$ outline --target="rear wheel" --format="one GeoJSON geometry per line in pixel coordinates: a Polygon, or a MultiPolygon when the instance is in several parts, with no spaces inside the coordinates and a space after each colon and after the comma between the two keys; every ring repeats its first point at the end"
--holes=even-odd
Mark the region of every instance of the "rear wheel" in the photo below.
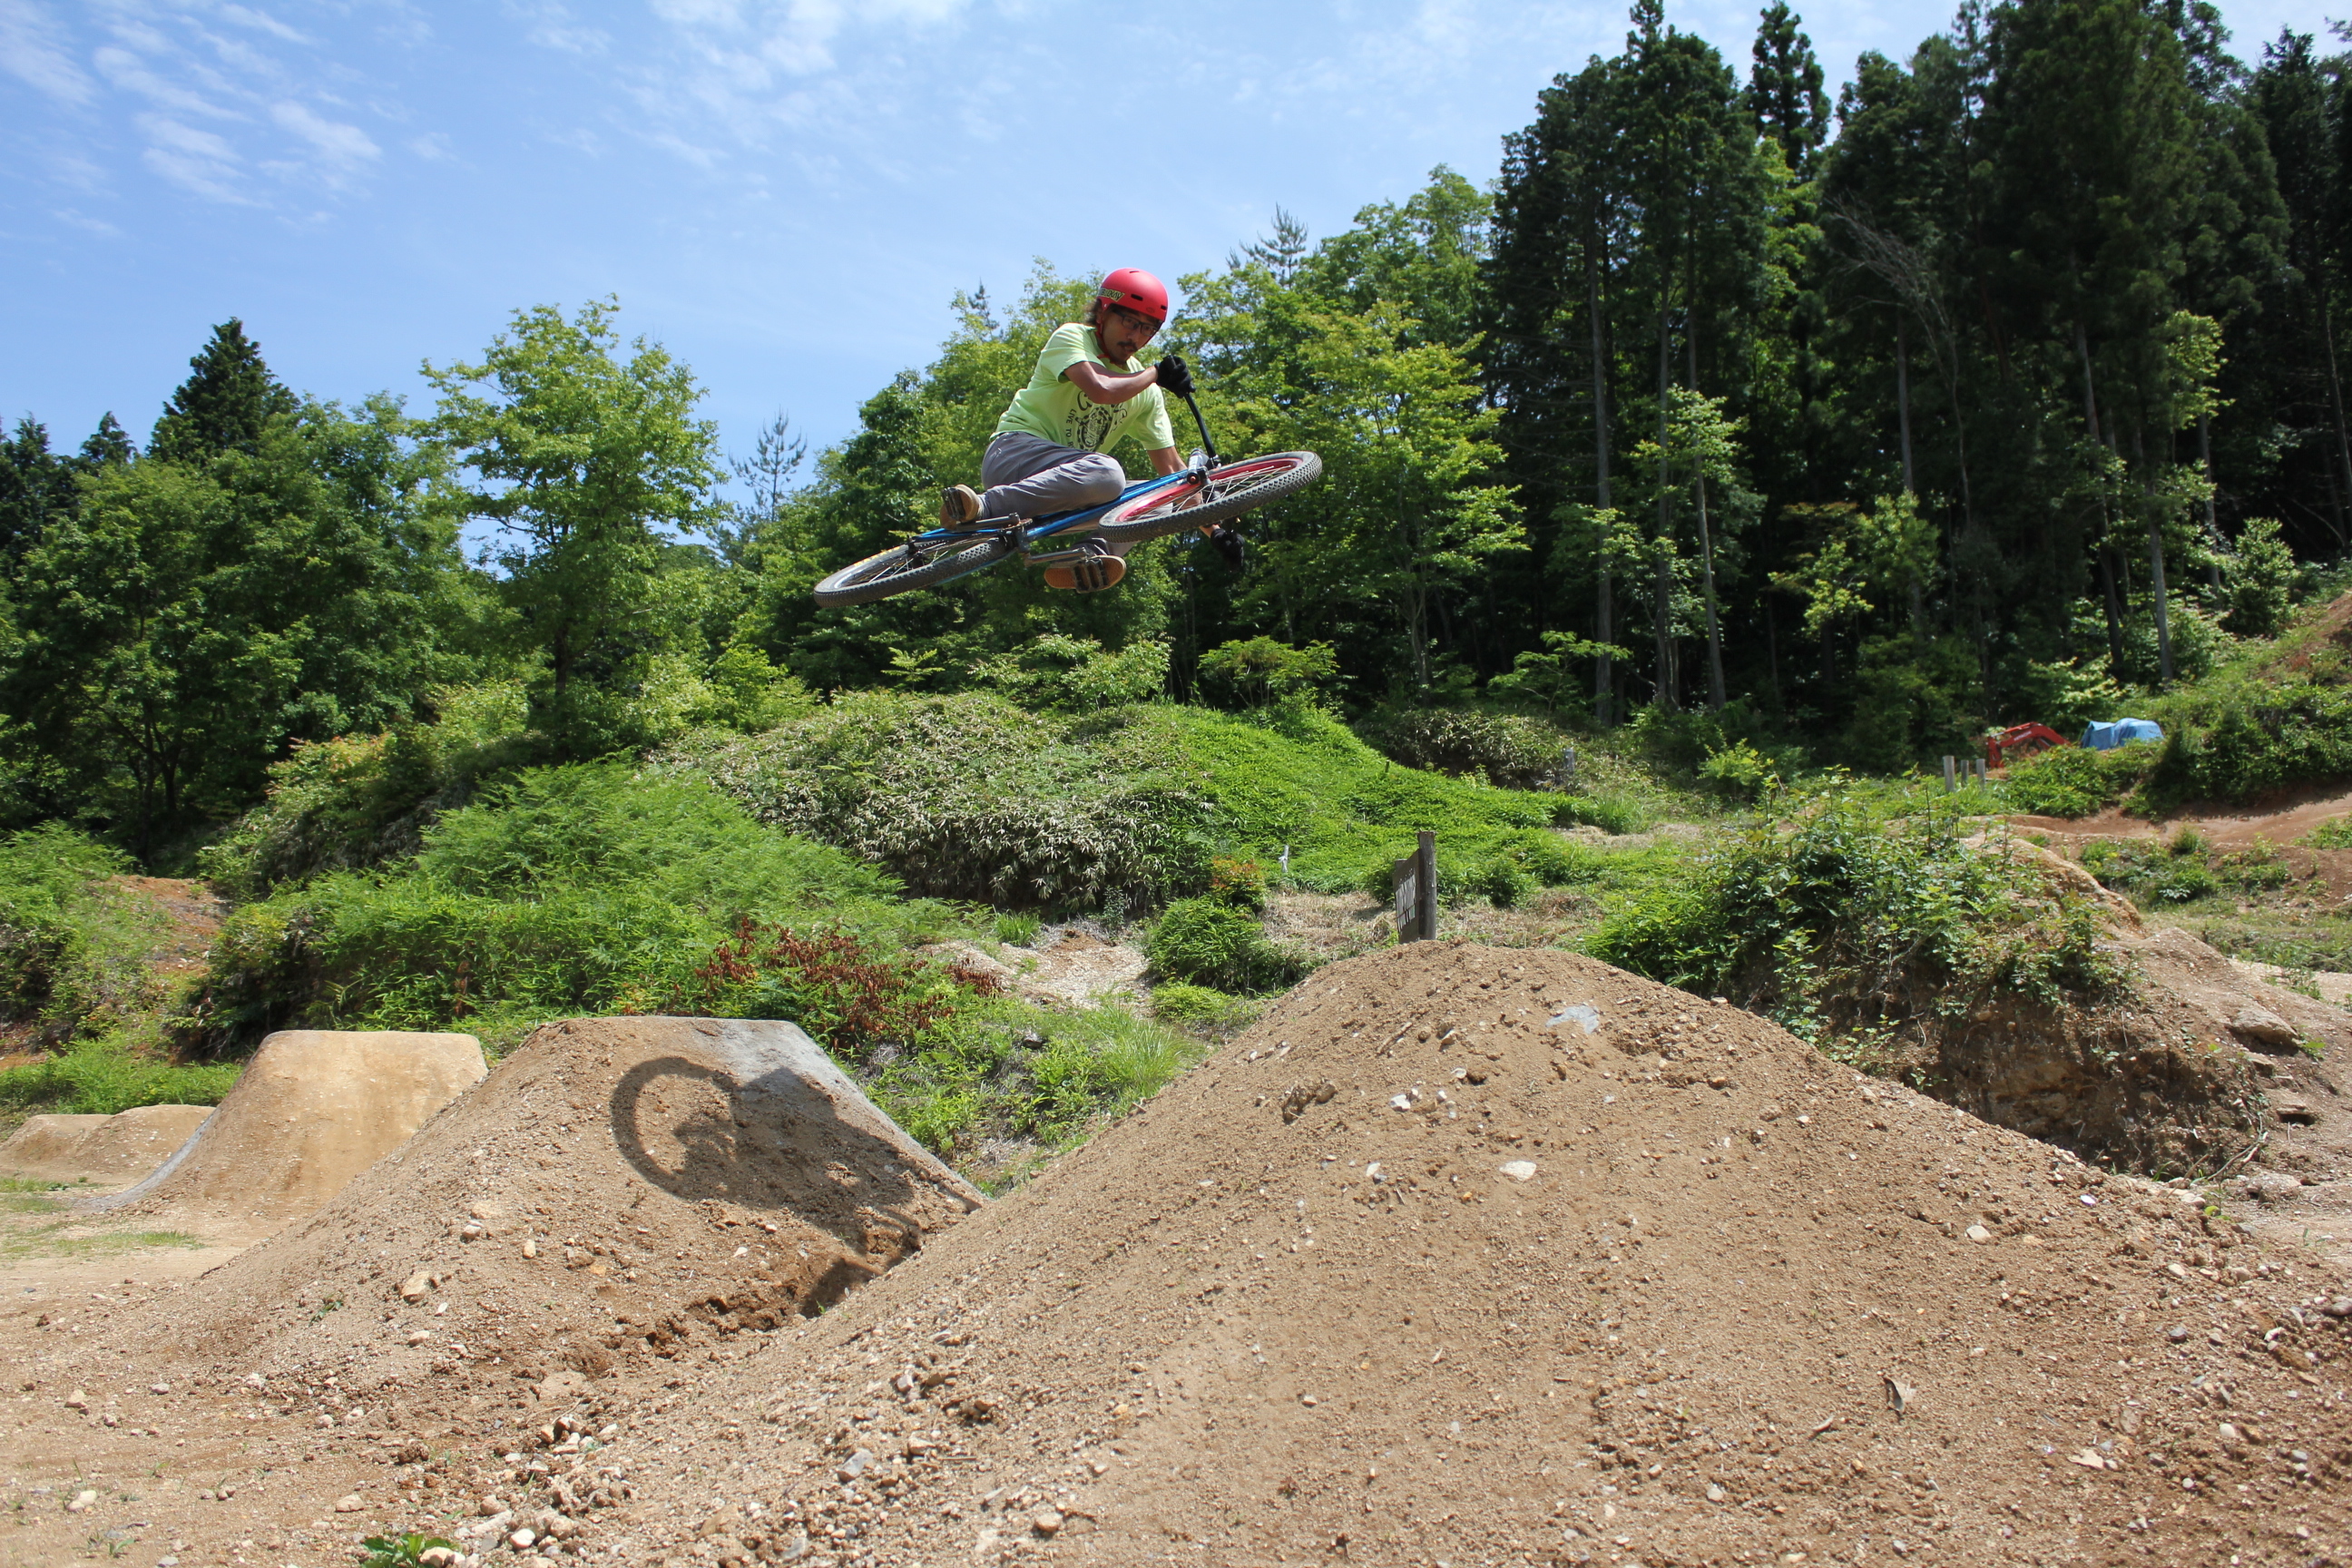
{"type": "Polygon", "coordinates": [[[814,585],[814,597],[822,605],[842,605],[869,602],[943,583],[993,563],[1007,552],[1002,541],[992,539],[966,545],[945,544],[928,553],[911,545],[896,547],[831,574],[814,585]]]}
{"type": "Polygon", "coordinates": [[[1210,471],[1204,481],[1194,479],[1154,490],[1112,506],[1103,516],[1095,531],[1110,542],[1138,542],[1223,522],[1296,492],[1321,476],[1320,458],[1309,452],[1289,452],[1231,462],[1210,471]]]}

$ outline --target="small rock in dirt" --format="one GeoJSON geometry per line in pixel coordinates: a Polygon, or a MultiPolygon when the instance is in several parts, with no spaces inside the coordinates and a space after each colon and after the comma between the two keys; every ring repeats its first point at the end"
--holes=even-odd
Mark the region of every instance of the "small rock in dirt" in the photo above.
{"type": "Polygon", "coordinates": [[[2188,1329],[2184,1326],[2175,1325],[2168,1330],[2166,1337],[2169,1342],[2176,1344],[2186,1342],[2190,1336],[2188,1329]]]}
{"type": "Polygon", "coordinates": [[[2298,1037],[2293,1026],[2274,1013],[2250,1002],[2243,1006],[2231,1021],[2230,1029],[2242,1039],[2254,1043],[2269,1045],[2294,1045],[2298,1037]]]}
{"type": "Polygon", "coordinates": [[[860,1448],[854,1452],[839,1468],[837,1473],[839,1479],[845,1482],[858,1479],[875,1462],[875,1455],[869,1450],[860,1448]]]}
{"type": "Polygon", "coordinates": [[[483,1497],[478,1507],[478,1514],[482,1517],[494,1517],[508,1510],[508,1505],[500,1499],[493,1495],[483,1497]]]}
{"type": "Polygon", "coordinates": [[[77,1493],[67,1504],[67,1511],[75,1513],[85,1512],[97,1502],[98,1493],[93,1489],[85,1489],[77,1493]]]}
{"type": "Polygon", "coordinates": [[[417,1559],[422,1568],[454,1568],[461,1554],[450,1547],[430,1547],[420,1552],[417,1559]]]}
{"type": "Polygon", "coordinates": [[[535,1238],[526,1238],[521,1246],[522,1254],[527,1258],[536,1258],[539,1254],[539,1247],[535,1238]]]}
{"type": "Polygon", "coordinates": [[[1716,1483],[1709,1483],[1706,1489],[1706,1500],[1711,1502],[1721,1502],[1725,1500],[1727,1494],[1720,1485],[1716,1483]]]}
{"type": "Polygon", "coordinates": [[[165,1383],[156,1383],[150,1385],[150,1394],[157,1395],[167,1395],[170,1392],[170,1385],[165,1383]]]}
{"type": "Polygon", "coordinates": [[[1032,1515],[1030,1522],[1033,1529],[1041,1535],[1051,1536],[1057,1532],[1065,1523],[1064,1516],[1056,1510],[1048,1507],[1039,1509],[1032,1515]]]}
{"type": "Polygon", "coordinates": [[[2339,1296],[2331,1300],[2321,1309],[2326,1315],[2340,1319],[2352,1318],[2352,1296],[2339,1296]]]}
{"type": "Polygon", "coordinates": [[[411,1331],[406,1337],[406,1342],[412,1346],[424,1344],[431,1339],[431,1331],[420,1329],[411,1331]]]}
{"type": "Polygon", "coordinates": [[[362,1511],[366,1506],[365,1500],[356,1493],[349,1493],[339,1499],[334,1505],[334,1511],[346,1513],[362,1511]]]}
{"type": "Polygon", "coordinates": [[[1500,1173],[1515,1181],[1525,1182],[1533,1178],[1537,1173],[1537,1164],[1528,1161],[1511,1161],[1504,1163],[1498,1167],[1500,1173]]]}
{"type": "Polygon", "coordinates": [[[399,1293],[404,1300],[414,1303],[423,1300],[439,1283],[438,1276],[428,1269],[419,1269],[404,1280],[399,1288],[399,1293]]]}
{"type": "Polygon", "coordinates": [[[1964,1233],[1969,1240],[1975,1243],[1984,1243],[1992,1240],[1992,1233],[1981,1225],[1970,1225],[1964,1233]]]}
{"type": "Polygon", "coordinates": [[[519,1550],[530,1548],[538,1539],[536,1533],[528,1527],[516,1529],[506,1537],[508,1543],[514,1548],[519,1550]]]}
{"type": "Polygon", "coordinates": [[[71,1392],[64,1404],[67,1408],[86,1413],[88,1408],[88,1397],[85,1391],[78,1388],[71,1392]]]}

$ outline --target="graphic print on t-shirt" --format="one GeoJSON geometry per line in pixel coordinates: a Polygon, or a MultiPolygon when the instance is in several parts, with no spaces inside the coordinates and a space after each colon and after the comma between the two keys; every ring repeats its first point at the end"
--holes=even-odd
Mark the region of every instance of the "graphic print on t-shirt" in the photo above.
{"type": "Polygon", "coordinates": [[[1118,422],[1124,410],[1117,405],[1097,405],[1082,400],[1066,421],[1064,444],[1085,451],[1098,451],[1102,448],[1113,426],[1118,422]]]}

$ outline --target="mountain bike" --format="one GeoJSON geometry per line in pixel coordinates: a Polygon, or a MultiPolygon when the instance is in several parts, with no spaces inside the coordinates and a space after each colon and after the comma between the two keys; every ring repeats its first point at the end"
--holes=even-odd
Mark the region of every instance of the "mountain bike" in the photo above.
{"type": "Polygon", "coordinates": [[[1220,460],[1196,402],[1189,394],[1184,398],[1201,434],[1202,447],[1184,469],[1128,487],[1114,501],[1087,509],[963,530],[930,529],[911,536],[904,543],[835,572],[817,583],[813,593],[819,605],[840,605],[867,602],[947,583],[1017,556],[1026,567],[1041,568],[1077,560],[1087,552],[1084,542],[1136,542],[1221,523],[1298,491],[1321,475],[1321,459],[1311,452],[1287,452],[1229,462],[1220,460]]]}

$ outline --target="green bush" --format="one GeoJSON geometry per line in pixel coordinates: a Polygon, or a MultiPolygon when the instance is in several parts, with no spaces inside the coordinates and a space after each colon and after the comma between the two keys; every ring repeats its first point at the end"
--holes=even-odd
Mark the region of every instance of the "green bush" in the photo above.
{"type": "Polygon", "coordinates": [[[1208,897],[1255,914],[1264,912],[1266,901],[1266,883],[1262,868],[1255,861],[1227,857],[1216,857],[1212,858],[1208,897]]]}
{"type": "Polygon", "coordinates": [[[1356,722],[1355,731],[1381,753],[1407,766],[1457,777],[1468,777],[1503,788],[1527,789],[1556,780],[1561,773],[1567,738],[1556,726],[1528,716],[1457,710],[1382,707],[1356,722]]]}
{"type": "Polygon", "coordinates": [[[1114,771],[1071,732],[1071,721],[1029,712],[982,693],[933,698],[861,692],[751,739],[695,737],[665,754],[658,765],[667,773],[706,775],[765,823],[836,846],[889,870],[918,892],[1004,906],[1066,910],[1144,907],[1204,884],[1209,857],[1205,808],[1196,785],[1154,770],[1114,771]]]}
{"type": "Polygon", "coordinates": [[[236,911],[215,942],[213,990],[196,1021],[217,1047],[289,1024],[402,1028],[467,1027],[495,1046],[547,1017],[577,1012],[647,1011],[694,972],[741,920],[848,927],[894,940],[940,922],[940,910],[898,903],[889,879],[836,851],[765,827],[709,785],[689,780],[640,778],[615,765],[578,765],[533,770],[433,824],[415,859],[390,872],[336,872],[236,911]]]}
{"type": "Polygon", "coordinates": [[[230,1063],[176,1064],[137,1048],[121,1034],[73,1042],[61,1055],[0,1071],[0,1109],[107,1115],[150,1104],[216,1104],[234,1084],[242,1067],[230,1063]]]}
{"type": "Polygon", "coordinates": [[[1535,879],[1528,870],[1507,856],[1497,856],[1480,864],[1466,881],[1471,892],[1486,898],[1497,908],[1512,908],[1534,889],[1535,879]]]}
{"type": "Polygon", "coordinates": [[[1305,973],[1306,963],[1267,940],[1255,914],[1213,898],[1193,898],[1172,902],[1155,923],[1147,947],[1154,971],[1171,979],[1238,994],[1262,993],[1287,988],[1305,973]]]}
{"type": "Polygon", "coordinates": [[[520,681],[438,690],[436,721],[383,732],[296,745],[289,758],[271,765],[267,800],[197,855],[198,870],[230,898],[247,901],[263,897],[275,886],[326,871],[365,867],[415,854],[424,828],[439,811],[464,803],[485,778],[514,771],[536,760],[541,748],[525,731],[526,701],[520,681]]]}
{"type": "Polygon", "coordinates": [[[1256,1004],[1210,987],[1171,981],[1155,986],[1151,994],[1153,1015],[1190,1027],[1222,1030],[1239,1026],[1256,1012],[1256,1004]]]}
{"type": "Polygon", "coordinates": [[[127,856],[61,823],[49,823],[0,837],[0,1019],[40,1022],[53,1032],[100,1031],[121,1023],[161,1001],[152,960],[166,921],[152,900],[121,879],[131,868],[127,856]]]}
{"type": "Polygon", "coordinates": [[[1749,803],[1760,800],[1779,787],[1781,781],[1772,761],[1744,740],[1709,752],[1697,770],[1699,778],[1722,793],[1749,803]]]}
{"type": "Polygon", "coordinates": [[[2306,847],[2321,849],[2338,849],[2352,848],[2352,815],[2326,819],[2305,836],[2301,842],[2306,847]]]}
{"type": "Polygon", "coordinates": [[[662,754],[656,764],[664,773],[708,777],[762,820],[835,845],[887,868],[917,890],[1007,907],[1137,910],[1207,888],[1213,844],[1265,867],[1290,849],[1286,886],[1332,893],[1358,886],[1376,856],[1402,854],[1419,827],[1436,830],[1449,853],[1475,858],[1553,826],[1586,821],[1630,828],[1633,808],[1581,796],[1502,790],[1399,765],[1381,756],[1337,720],[1311,708],[1275,706],[1244,716],[1156,702],[1078,718],[1032,714],[987,695],[929,697],[866,692],[751,740],[692,739],[662,754]]]}
{"type": "Polygon", "coordinates": [[[2014,809],[2032,814],[2073,818],[2094,815],[2127,796],[2158,763],[2161,755],[2160,743],[2138,742],[2103,752],[2074,745],[2058,746],[2009,764],[2005,798],[2014,809]]]}
{"type": "Polygon", "coordinates": [[[1774,1018],[1804,1038],[1827,1042],[1898,1026],[1916,1015],[1958,1016],[1996,993],[2022,993],[2046,1001],[2104,994],[2121,982],[2122,973],[2098,944],[2101,928],[2092,903],[2029,866],[1963,840],[1964,826],[1946,817],[1890,816],[1852,798],[1828,795],[1791,824],[1769,826],[1717,840],[1685,876],[1659,880],[1609,917],[1586,942],[1594,957],[1698,994],[1726,996],[1774,1018]]]}

